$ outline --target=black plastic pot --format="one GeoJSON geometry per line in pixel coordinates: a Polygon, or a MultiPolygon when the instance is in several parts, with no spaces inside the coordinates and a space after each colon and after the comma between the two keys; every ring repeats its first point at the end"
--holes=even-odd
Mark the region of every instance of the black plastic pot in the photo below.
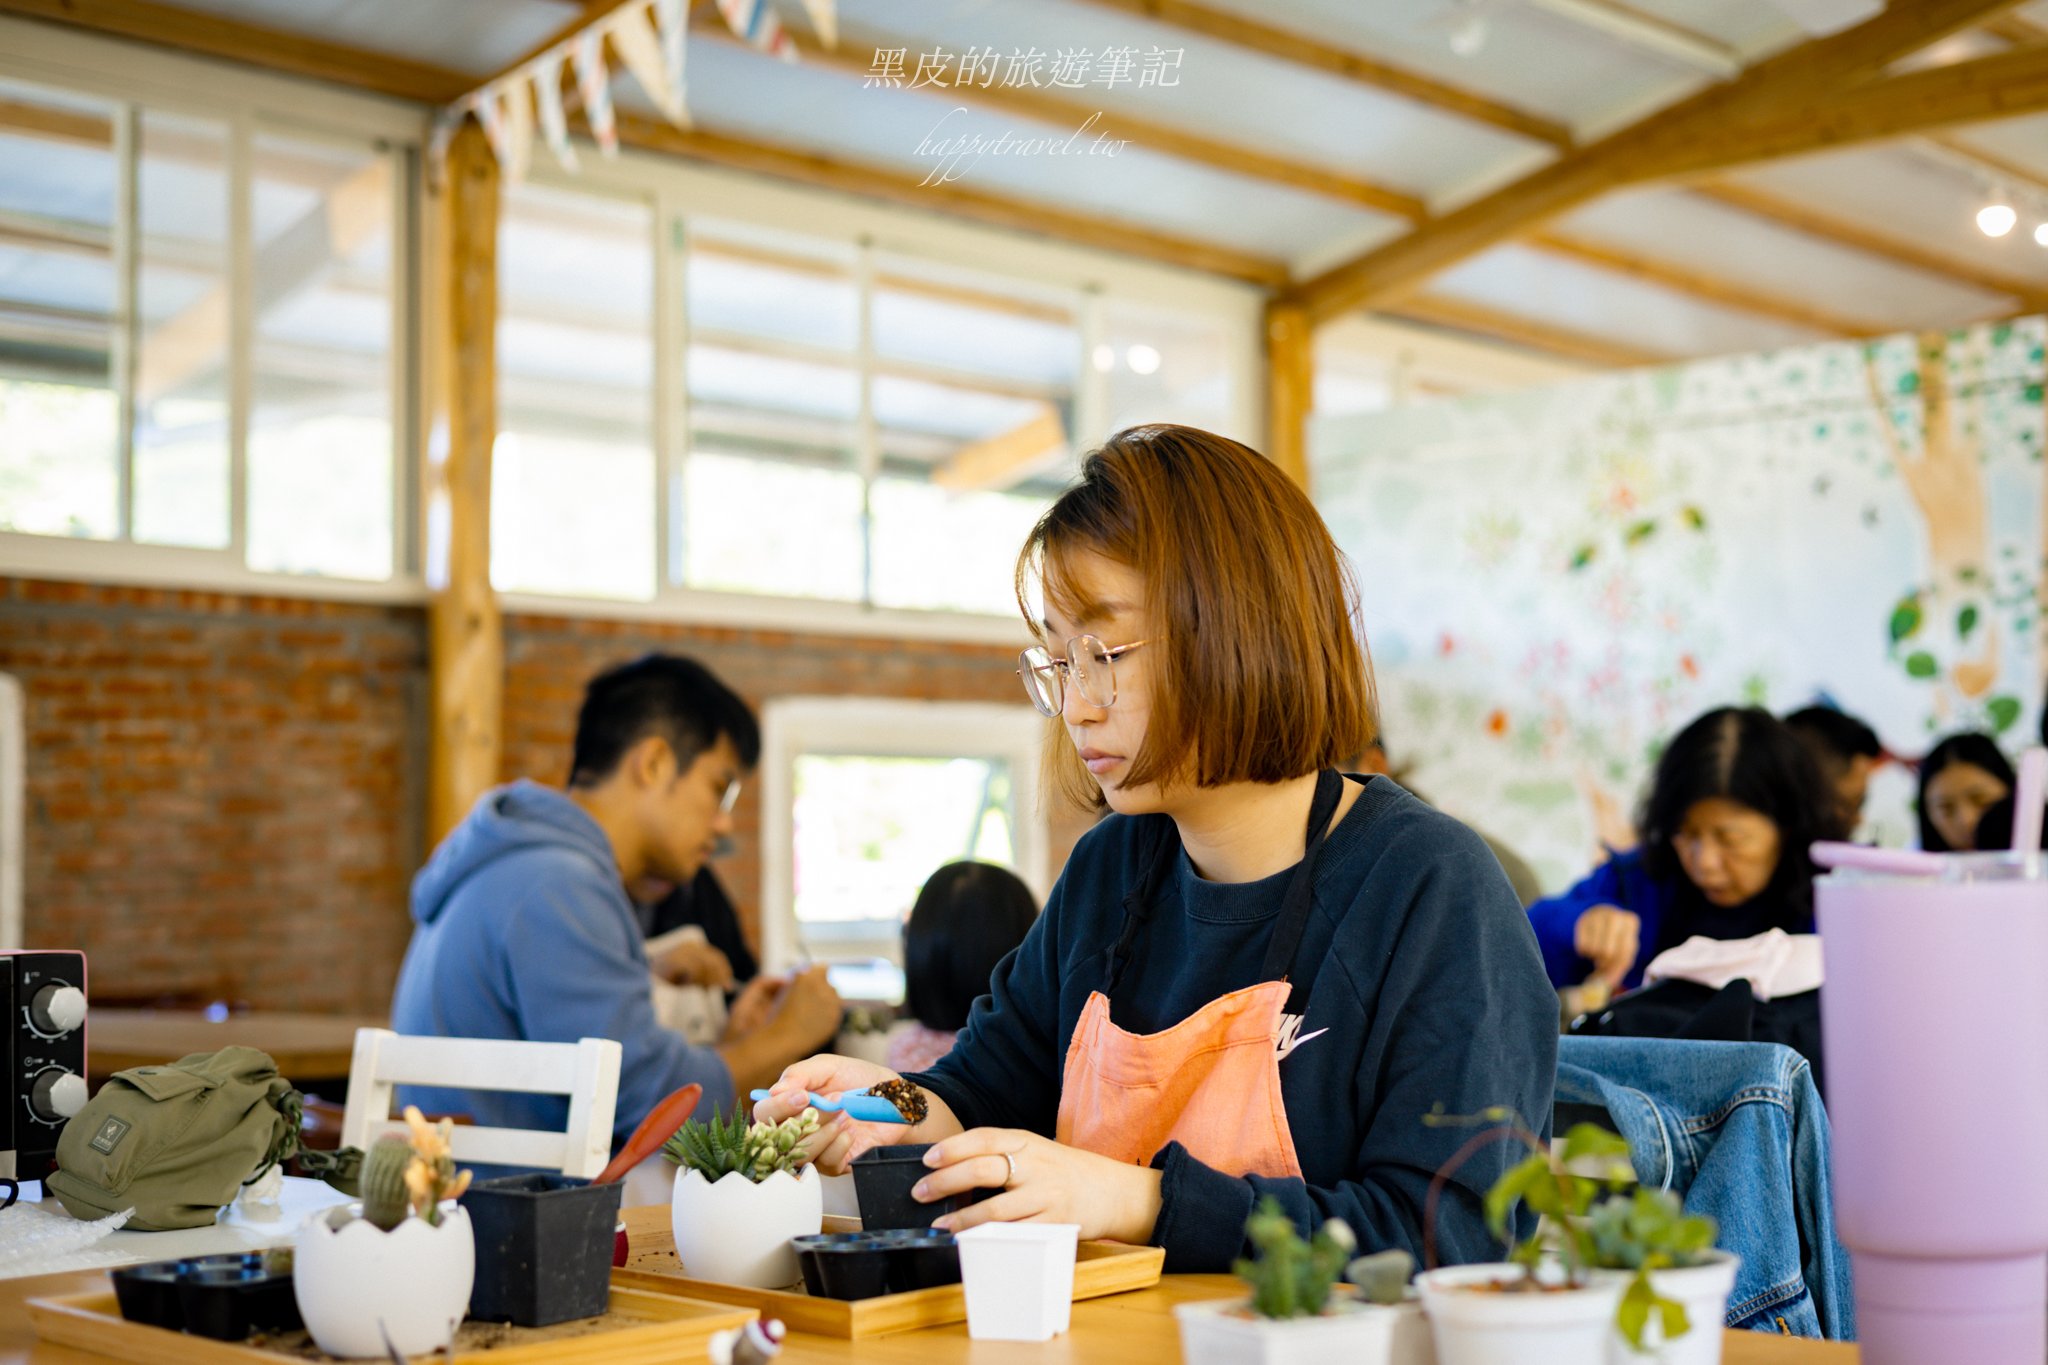
{"type": "Polygon", "coordinates": [[[285,1331],[303,1326],[294,1295],[289,1251],[265,1253],[231,1253],[120,1268],[111,1272],[118,1304],[125,1319],[228,1341],[242,1341],[253,1331],[285,1331]]]}
{"type": "Polygon", "coordinates": [[[472,1318],[538,1327],[603,1314],[608,1304],[615,1229],[622,1191],[619,1182],[596,1186],[583,1179],[533,1173],[474,1183],[460,1201],[469,1212],[476,1246],[476,1272],[469,1313],[472,1318]]]}
{"type": "Polygon", "coordinates": [[[117,1268],[110,1272],[120,1312],[125,1320],[173,1330],[183,1330],[184,1316],[178,1293],[178,1284],[181,1277],[181,1262],[173,1261],[117,1268]]]}
{"type": "Polygon", "coordinates": [[[792,1239],[804,1277],[807,1292],[814,1296],[853,1301],[889,1293],[885,1246],[880,1241],[859,1233],[811,1235],[792,1239]]]}
{"type": "Polygon", "coordinates": [[[854,1160],[852,1167],[863,1228],[868,1231],[898,1229],[929,1231],[934,1219],[976,1203],[997,1191],[985,1188],[975,1189],[934,1203],[920,1203],[911,1196],[912,1187],[929,1172],[922,1162],[930,1144],[908,1144],[871,1149],[854,1160]]]}
{"type": "Polygon", "coordinates": [[[950,1233],[933,1233],[926,1236],[890,1240],[884,1243],[887,1263],[887,1278],[891,1292],[905,1292],[962,1282],[957,1244],[950,1233]]]}

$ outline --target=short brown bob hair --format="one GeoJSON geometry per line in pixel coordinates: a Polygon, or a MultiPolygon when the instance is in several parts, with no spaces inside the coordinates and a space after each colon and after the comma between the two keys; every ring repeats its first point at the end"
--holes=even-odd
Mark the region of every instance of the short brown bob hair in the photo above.
{"type": "MultiPolygon", "coordinates": [[[[1038,520],[1019,555],[1015,586],[1020,609],[1041,640],[1045,631],[1029,604],[1032,582],[1042,583],[1045,600],[1074,620],[1092,614],[1070,575],[1069,555],[1088,550],[1136,570],[1144,583],[1151,633],[1146,662],[1152,679],[1148,731],[1127,775],[1131,785],[1190,781],[1202,789],[1241,781],[1276,783],[1332,767],[1367,749],[1376,732],[1375,685],[1363,641],[1354,574],[1307,495],[1268,460],[1241,442],[1183,425],[1147,425],[1121,430],[1085,458],[1080,479],[1038,520]]],[[[1103,798],[1054,718],[1048,753],[1050,785],[1083,804],[1099,806],[1103,798]]]]}

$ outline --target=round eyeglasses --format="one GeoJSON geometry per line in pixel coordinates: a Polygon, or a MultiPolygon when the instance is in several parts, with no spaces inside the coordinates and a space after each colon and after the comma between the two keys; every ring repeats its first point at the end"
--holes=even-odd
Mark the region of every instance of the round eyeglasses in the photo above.
{"type": "Polygon", "coordinates": [[[1034,646],[1021,651],[1019,672],[1028,696],[1038,711],[1049,718],[1062,714],[1064,707],[1065,678],[1071,677],[1081,697],[1091,705],[1105,709],[1114,705],[1116,694],[1113,664],[1117,658],[1150,642],[1143,640],[1113,648],[1107,647],[1094,635],[1078,635],[1068,641],[1064,657],[1055,657],[1044,646],[1034,646]]]}

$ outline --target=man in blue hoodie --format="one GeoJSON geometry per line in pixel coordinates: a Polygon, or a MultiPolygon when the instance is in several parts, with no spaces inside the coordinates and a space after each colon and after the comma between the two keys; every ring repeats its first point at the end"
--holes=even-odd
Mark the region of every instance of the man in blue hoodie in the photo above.
{"type": "MultiPolygon", "coordinates": [[[[693,1081],[705,1089],[699,1109],[729,1110],[740,1092],[771,1083],[785,1065],[826,1045],[838,1027],[841,1007],[820,966],[777,985],[765,1022],[714,1047],[695,1047],[655,1021],[642,933],[625,887],[643,878],[690,882],[731,824],[741,778],[759,759],[759,732],[748,706],[697,662],[675,656],[651,655],[594,678],[579,711],[569,786],[562,792],[525,779],[487,793],[414,879],[411,906],[416,927],[395,988],[391,1026],[401,1034],[514,1040],[616,1039],[623,1051],[614,1133],[622,1140],[667,1093],[693,1081]]],[[[566,1098],[413,1086],[401,1088],[401,1100],[431,1112],[466,1112],[482,1125],[558,1129],[566,1122],[566,1098]]]]}

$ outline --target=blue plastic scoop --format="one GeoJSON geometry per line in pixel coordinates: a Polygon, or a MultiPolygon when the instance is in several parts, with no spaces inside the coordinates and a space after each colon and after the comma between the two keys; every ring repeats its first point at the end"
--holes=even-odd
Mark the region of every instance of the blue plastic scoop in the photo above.
{"type": "MultiPolygon", "coordinates": [[[[865,1090],[845,1093],[835,1100],[810,1091],[808,1097],[810,1105],[823,1113],[845,1112],[852,1118],[861,1121],[900,1124],[904,1121],[901,1113],[892,1101],[868,1094],[865,1090]]],[[[764,1089],[750,1091],[750,1098],[756,1101],[768,1099],[771,1091],[764,1089]]]]}

